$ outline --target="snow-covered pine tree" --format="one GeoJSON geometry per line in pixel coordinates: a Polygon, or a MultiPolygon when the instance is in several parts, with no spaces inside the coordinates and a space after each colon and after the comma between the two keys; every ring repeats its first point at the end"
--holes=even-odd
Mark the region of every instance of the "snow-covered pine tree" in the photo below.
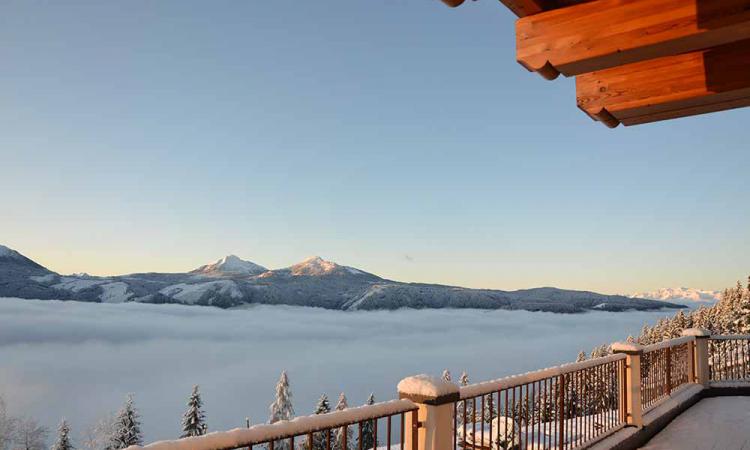
{"type": "MultiPolygon", "coordinates": [[[[472,423],[473,411],[473,402],[469,400],[465,401],[463,400],[458,403],[457,407],[457,411],[458,417],[456,418],[458,423],[462,425],[464,422],[464,403],[465,405],[465,411],[466,423],[472,423]]],[[[465,386],[469,385],[469,378],[466,372],[464,370],[459,377],[459,383],[461,386],[465,386]]]]}
{"type": "Polygon", "coordinates": [[[581,362],[586,360],[587,359],[586,354],[584,351],[579,351],[578,356],[577,354],[576,362],[581,362]]]}
{"type": "Polygon", "coordinates": [[[498,416],[497,408],[495,405],[494,396],[495,395],[491,394],[487,396],[483,406],[483,410],[482,417],[484,422],[488,424],[491,423],[494,418],[498,416]]]}
{"type": "MultiPolygon", "coordinates": [[[[327,437],[328,431],[321,431],[313,434],[313,442],[312,444],[313,450],[325,450],[326,448],[327,437]]],[[[331,410],[329,400],[326,394],[322,394],[318,402],[314,411],[316,415],[329,413],[331,410]]]]}
{"type": "MultiPolygon", "coordinates": [[[[352,446],[352,431],[351,427],[340,427],[335,432],[334,450],[349,450],[352,446]]],[[[339,397],[335,410],[338,411],[342,411],[348,408],[348,402],[344,393],[342,392],[339,397]]]]}
{"type": "Polygon", "coordinates": [[[442,374],[442,378],[443,380],[448,382],[452,382],[452,378],[451,373],[448,369],[445,369],[442,374]]]}
{"type": "Polygon", "coordinates": [[[135,407],[132,394],[129,394],[124,405],[118,413],[113,426],[113,433],[110,439],[109,449],[114,450],[119,450],[124,449],[132,445],[142,445],[142,439],[139,416],[135,407]]]}
{"type": "Polygon", "coordinates": [[[318,415],[319,414],[323,414],[327,413],[331,411],[330,406],[329,400],[326,394],[323,394],[319,399],[315,409],[314,414],[318,415]]]}
{"type": "Polygon", "coordinates": [[[282,371],[278,382],[275,389],[275,399],[269,408],[270,412],[269,423],[272,424],[281,420],[291,420],[294,416],[294,411],[292,403],[292,395],[290,390],[288,377],[286,371],[282,371]]]}
{"type": "Polygon", "coordinates": [[[199,436],[205,434],[207,428],[205,422],[205,415],[202,409],[203,404],[198,385],[194,385],[187,404],[187,409],[182,418],[182,433],[181,438],[199,436]]]}
{"type": "Polygon", "coordinates": [[[744,334],[750,334],[750,295],[743,295],[737,309],[737,317],[734,321],[734,328],[737,333],[744,334]]]}
{"type": "MultiPolygon", "coordinates": [[[[378,448],[378,442],[376,442],[374,431],[374,427],[375,425],[374,420],[370,420],[363,422],[362,427],[361,438],[362,444],[361,446],[363,450],[373,449],[374,450],[378,448]]],[[[366,405],[374,405],[375,403],[374,394],[370,394],[367,401],[366,405]]]]}
{"type": "Polygon", "coordinates": [[[70,428],[66,420],[63,418],[58,428],[58,432],[56,440],[53,445],[52,450],[72,450],[73,448],[70,437],[70,428]]]}
{"type": "MultiPolygon", "coordinates": [[[[295,415],[292,403],[292,396],[289,384],[289,380],[285,369],[281,374],[275,388],[275,400],[269,407],[270,412],[269,423],[272,424],[282,420],[291,420],[295,415]]],[[[288,440],[285,439],[274,442],[274,450],[290,450],[288,440]]]]}

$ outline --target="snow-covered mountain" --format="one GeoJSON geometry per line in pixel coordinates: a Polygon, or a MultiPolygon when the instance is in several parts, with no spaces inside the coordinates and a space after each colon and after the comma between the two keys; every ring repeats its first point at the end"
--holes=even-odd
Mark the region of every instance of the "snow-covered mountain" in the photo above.
{"type": "Polygon", "coordinates": [[[267,271],[268,269],[252,262],[244,260],[234,255],[228,255],[212,263],[200,267],[190,272],[208,276],[247,276],[258,275],[267,271]]]}
{"type": "Polygon", "coordinates": [[[265,278],[284,276],[300,277],[303,276],[317,277],[326,276],[345,276],[350,275],[372,277],[378,278],[373,275],[352,267],[343,266],[331,261],[327,261],[318,256],[313,256],[302,261],[287,268],[269,271],[261,276],[265,278]]]}
{"type": "Polygon", "coordinates": [[[9,248],[0,246],[0,297],[71,300],[114,303],[122,302],[171,303],[206,305],[228,308],[251,304],[277,304],[307,306],[344,310],[369,310],[411,308],[450,308],[517,309],[573,313],[591,310],[624,311],[683,307],[674,303],[589,292],[544,288],[510,291],[465,288],[432,284],[405,283],[387,280],[370,273],[313,256],[286,268],[271,270],[249,261],[230,255],[186,273],[139,273],[121,276],[101,277],[86,275],[61,275],[51,271],[9,248]]]}
{"type": "Polygon", "coordinates": [[[719,291],[704,290],[682,287],[677,288],[663,288],[650,292],[637,293],[630,296],[632,298],[640,298],[664,301],[677,302],[713,303],[720,301],[722,293],[719,291]]]}

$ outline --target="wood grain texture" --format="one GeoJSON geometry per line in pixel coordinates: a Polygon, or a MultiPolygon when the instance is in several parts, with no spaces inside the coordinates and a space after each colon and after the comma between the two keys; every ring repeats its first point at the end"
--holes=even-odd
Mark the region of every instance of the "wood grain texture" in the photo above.
{"type": "Polygon", "coordinates": [[[590,2],[539,13],[521,18],[516,22],[517,60],[530,71],[544,71],[547,79],[551,68],[567,76],[571,76],[650,59],[700,50],[750,38],[750,0],[598,0],[590,2]]]}
{"type": "Polygon", "coordinates": [[[578,107],[595,119],[609,126],[623,125],[633,125],[742,107],[750,105],[750,39],[710,49],[673,56],[664,57],[581,75],[576,78],[577,99],[578,107]]]}

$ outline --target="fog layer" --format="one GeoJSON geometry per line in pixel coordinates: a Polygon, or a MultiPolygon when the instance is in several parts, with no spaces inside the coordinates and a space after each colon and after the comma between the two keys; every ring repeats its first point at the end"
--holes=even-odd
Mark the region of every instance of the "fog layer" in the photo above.
{"type": "Polygon", "coordinates": [[[334,398],[344,390],[351,405],[363,404],[371,391],[379,401],[396,397],[395,386],[402,377],[418,373],[440,374],[447,367],[457,376],[465,369],[474,382],[573,361],[578,351],[636,334],[645,322],[653,322],[667,312],[590,313],[571,315],[523,311],[439,310],[416,310],[345,312],[308,308],[261,306],[236,311],[174,305],[123,304],[114,305],[1,298],[0,303],[0,392],[13,414],[33,415],[52,429],[64,415],[77,435],[101,416],[120,407],[125,395],[132,392],[141,413],[146,441],[178,437],[184,405],[193,384],[201,385],[210,431],[242,426],[247,416],[254,423],[266,421],[276,379],[282,369],[288,370],[297,415],[309,415],[322,392],[334,398]]]}

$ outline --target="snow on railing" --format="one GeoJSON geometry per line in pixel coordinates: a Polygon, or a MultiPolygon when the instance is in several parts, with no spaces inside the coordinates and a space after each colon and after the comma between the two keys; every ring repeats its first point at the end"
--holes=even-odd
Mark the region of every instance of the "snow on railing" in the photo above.
{"type": "Polygon", "coordinates": [[[288,421],[280,421],[273,424],[261,424],[246,428],[238,428],[228,431],[208,433],[202,436],[155,442],[144,447],[132,446],[125,450],[227,450],[245,448],[252,450],[254,446],[266,444],[267,450],[324,450],[339,449],[376,450],[383,445],[390,449],[407,450],[416,450],[416,439],[410,449],[404,449],[405,419],[407,414],[417,415],[418,406],[410,400],[401,399],[346,409],[323,414],[301,417],[288,421]],[[378,436],[378,422],[385,422],[385,441],[381,446],[378,436]],[[358,433],[356,439],[349,426],[356,425],[358,433]],[[401,440],[394,444],[394,438],[401,440]]]}
{"type": "Polygon", "coordinates": [[[711,336],[708,347],[709,351],[709,379],[712,381],[746,381],[750,380],[750,335],[724,335],[722,336],[711,336]]]}
{"type": "Polygon", "coordinates": [[[622,397],[626,354],[614,354],[608,356],[462,387],[460,391],[460,399],[453,404],[453,445],[455,449],[489,450],[514,449],[569,449],[576,448],[624,426],[625,420],[622,397]]]}

